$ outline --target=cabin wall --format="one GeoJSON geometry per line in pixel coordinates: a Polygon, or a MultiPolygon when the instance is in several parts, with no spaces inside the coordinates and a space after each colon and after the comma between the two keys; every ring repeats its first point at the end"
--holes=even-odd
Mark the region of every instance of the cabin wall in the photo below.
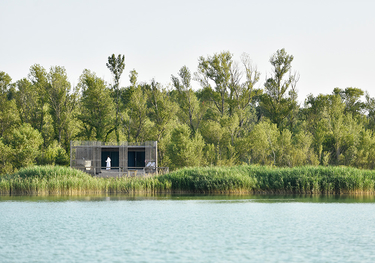
{"type": "Polygon", "coordinates": [[[142,164],[138,163],[140,169],[141,168],[147,166],[148,163],[153,162],[154,167],[157,167],[157,141],[148,141],[144,143],[130,143],[124,142],[120,144],[116,145],[109,143],[100,142],[72,141],[70,149],[71,149],[70,155],[71,159],[70,166],[73,168],[79,169],[91,174],[97,174],[101,172],[102,162],[102,156],[105,152],[104,149],[108,149],[112,148],[118,150],[119,162],[118,166],[119,166],[121,172],[128,172],[129,155],[129,151],[144,151],[144,163],[142,160],[142,164]]]}

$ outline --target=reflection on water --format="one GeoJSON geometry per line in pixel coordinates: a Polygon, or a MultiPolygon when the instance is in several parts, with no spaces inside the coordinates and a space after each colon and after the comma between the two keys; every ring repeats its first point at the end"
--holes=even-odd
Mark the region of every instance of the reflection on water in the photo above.
{"type": "Polygon", "coordinates": [[[375,201],[373,196],[326,196],[226,195],[93,195],[88,196],[0,196],[0,262],[175,262],[375,262],[375,201]]]}
{"type": "Polygon", "coordinates": [[[60,196],[62,195],[37,196],[33,195],[29,196],[21,195],[23,196],[16,196],[0,195],[0,202],[6,201],[29,202],[54,202],[77,201],[119,201],[126,200],[130,201],[153,200],[194,200],[217,201],[221,200],[226,201],[242,202],[246,201],[259,202],[303,202],[316,203],[314,202],[323,203],[375,203],[375,195],[289,195],[260,195],[262,194],[250,195],[222,194],[214,194],[210,195],[206,194],[99,194],[95,195],[89,194],[91,195],[60,196]]]}

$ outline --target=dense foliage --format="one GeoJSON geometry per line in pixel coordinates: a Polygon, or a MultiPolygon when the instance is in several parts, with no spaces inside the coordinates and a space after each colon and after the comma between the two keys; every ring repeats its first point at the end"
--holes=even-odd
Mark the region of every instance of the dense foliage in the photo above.
{"type": "Polygon", "coordinates": [[[113,76],[113,83],[109,84],[89,70],[84,69],[77,86],[70,85],[65,67],[53,66],[48,70],[37,64],[31,66],[27,77],[14,82],[8,74],[0,70],[0,175],[10,174],[22,168],[37,164],[50,164],[69,165],[70,140],[130,141],[135,142],[157,139],[159,166],[169,166],[172,170],[188,166],[231,166],[245,164],[257,164],[287,167],[310,165],[342,165],[368,169],[373,169],[375,165],[375,100],[359,88],[334,88],[331,94],[308,95],[303,106],[298,104],[297,87],[299,75],[292,70],[293,56],[282,49],[275,52],[270,59],[271,72],[262,84],[260,74],[247,55],[242,55],[240,62],[234,61],[230,51],[199,58],[196,72],[192,73],[186,66],[176,69],[177,75],[171,75],[171,86],[163,86],[156,81],[138,82],[138,74],[133,68],[129,75],[131,86],[121,87],[120,82],[125,66],[125,57],[112,55],[106,64],[113,76]],[[200,83],[202,89],[192,90],[192,80],[200,83]]]}

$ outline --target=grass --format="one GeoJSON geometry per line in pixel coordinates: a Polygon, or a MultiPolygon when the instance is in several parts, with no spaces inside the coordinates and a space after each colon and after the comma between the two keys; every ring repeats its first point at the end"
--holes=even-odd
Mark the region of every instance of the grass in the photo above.
{"type": "Polygon", "coordinates": [[[298,194],[375,194],[375,171],[358,169],[346,167],[314,167],[278,168],[263,166],[206,167],[186,168],[175,171],[168,174],[151,177],[98,178],[77,170],[66,167],[54,166],[35,166],[33,167],[25,168],[14,174],[4,176],[0,178],[0,194],[11,195],[38,195],[61,194],[67,195],[101,193],[146,193],[169,192],[218,193],[261,193],[298,194]]]}
{"type": "Polygon", "coordinates": [[[237,166],[233,167],[216,167],[194,168],[186,168],[164,175],[158,177],[159,181],[164,182],[164,180],[172,182],[171,189],[175,191],[185,191],[207,193],[248,192],[257,193],[326,194],[338,194],[375,193],[375,171],[344,167],[314,167],[310,166],[291,168],[277,168],[265,166],[237,166]]]}
{"type": "Polygon", "coordinates": [[[169,189],[168,182],[160,183],[156,177],[133,177],[129,178],[125,177],[119,178],[97,178],[83,172],[66,167],[56,166],[36,166],[25,168],[14,174],[6,176],[0,179],[0,194],[19,195],[38,195],[61,194],[68,195],[98,193],[121,193],[144,192],[155,192],[169,189]]]}

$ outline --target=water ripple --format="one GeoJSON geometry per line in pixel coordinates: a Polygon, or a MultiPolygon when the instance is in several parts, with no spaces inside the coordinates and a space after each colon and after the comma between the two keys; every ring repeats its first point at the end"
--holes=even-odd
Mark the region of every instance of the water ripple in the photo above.
{"type": "Polygon", "coordinates": [[[169,200],[122,200],[102,202],[80,201],[73,200],[50,202],[22,202],[6,201],[0,202],[0,262],[7,262],[196,262],[375,262],[375,219],[375,203],[295,202],[291,199],[254,202],[254,200],[240,198],[236,200],[201,200],[197,199],[169,200]]]}

